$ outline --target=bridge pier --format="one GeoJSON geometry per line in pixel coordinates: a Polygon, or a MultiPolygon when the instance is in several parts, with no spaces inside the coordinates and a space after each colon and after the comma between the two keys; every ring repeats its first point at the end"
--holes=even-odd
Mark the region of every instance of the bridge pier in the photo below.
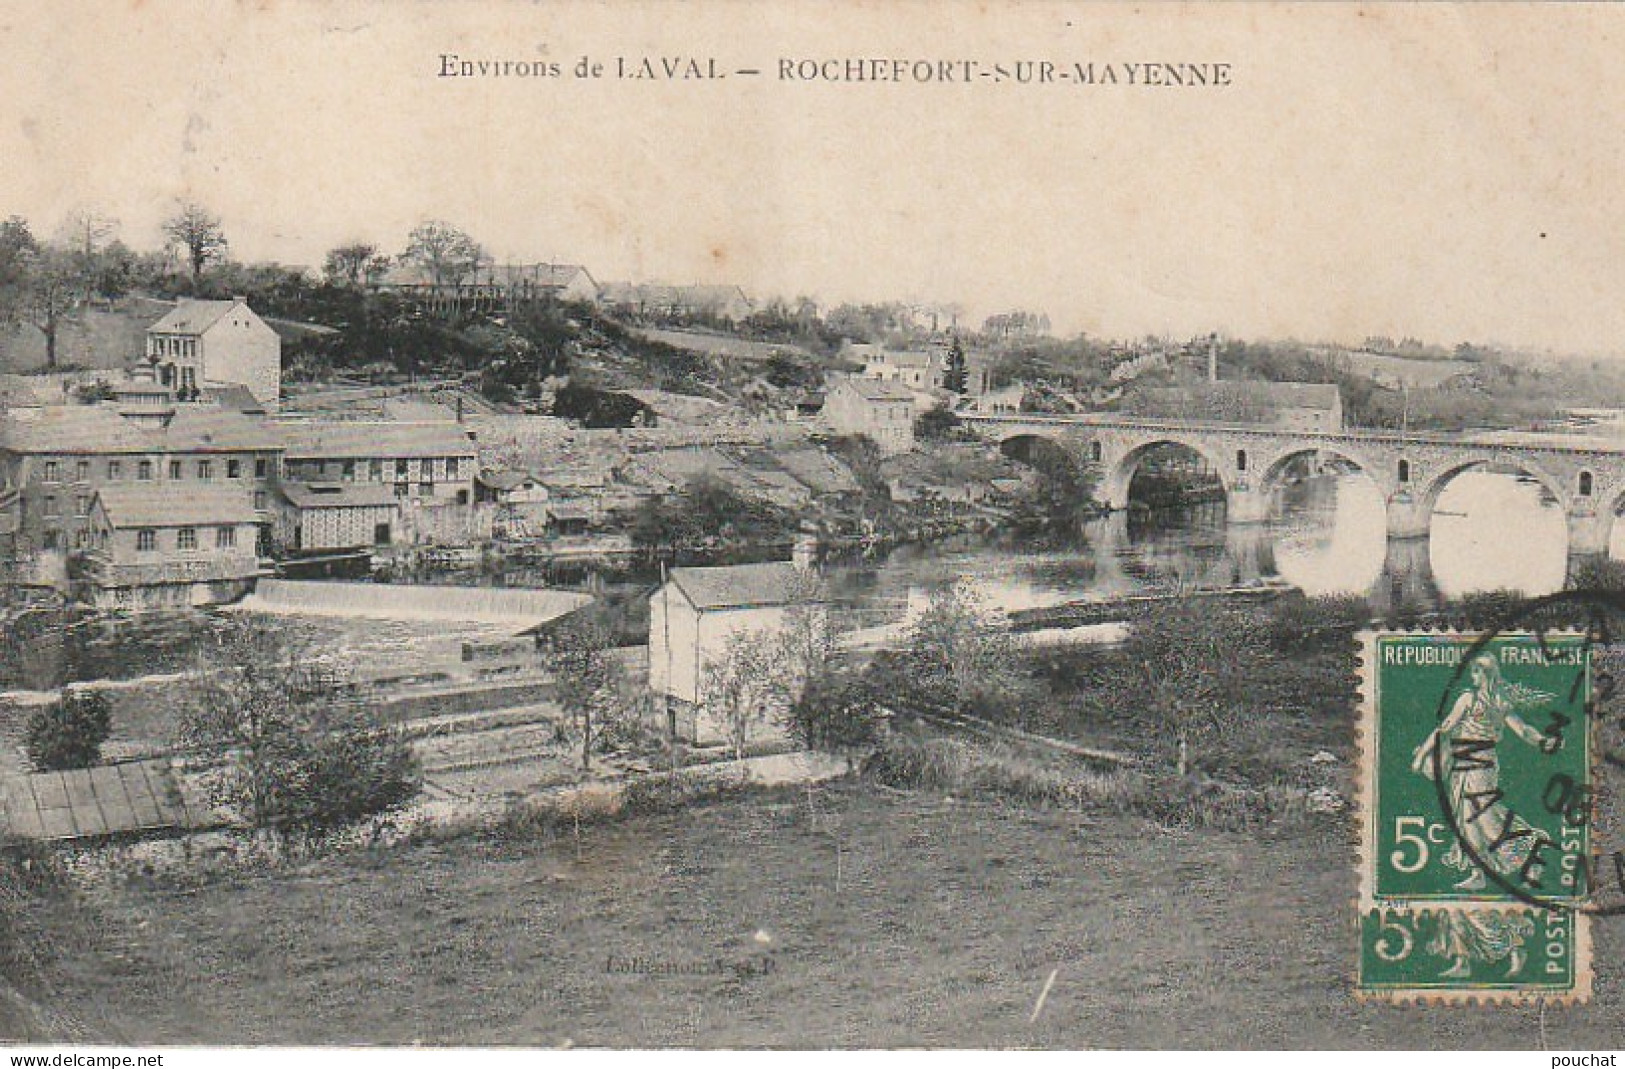
{"type": "Polygon", "coordinates": [[[1424,544],[1430,533],[1432,513],[1432,504],[1409,491],[1402,490],[1389,497],[1386,506],[1387,534],[1391,546],[1394,540],[1424,540],[1424,544]]]}
{"type": "Polygon", "coordinates": [[[1256,585],[1266,579],[1273,578],[1277,575],[1274,557],[1274,537],[1258,523],[1244,523],[1239,525],[1227,524],[1225,533],[1226,553],[1232,564],[1233,569],[1227,585],[1245,586],[1256,585]]]}
{"type": "Polygon", "coordinates": [[[1594,568],[1608,558],[1611,529],[1610,516],[1592,510],[1583,512],[1571,509],[1566,516],[1568,538],[1565,575],[1565,587],[1587,581],[1594,568]]]}
{"type": "Polygon", "coordinates": [[[1438,592],[1432,571],[1429,541],[1425,537],[1388,537],[1384,562],[1381,572],[1368,597],[1375,615],[1381,620],[1402,609],[1422,611],[1435,609],[1438,604],[1438,592]]]}
{"type": "Polygon", "coordinates": [[[1245,486],[1227,489],[1226,494],[1226,524],[1256,524],[1266,522],[1270,517],[1272,495],[1260,488],[1245,486]]]}

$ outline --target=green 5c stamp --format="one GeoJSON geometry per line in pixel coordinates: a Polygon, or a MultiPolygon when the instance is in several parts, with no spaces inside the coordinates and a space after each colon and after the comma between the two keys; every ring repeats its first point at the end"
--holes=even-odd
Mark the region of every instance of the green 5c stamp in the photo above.
{"type": "Polygon", "coordinates": [[[1503,633],[1484,636],[1423,632],[1364,635],[1360,769],[1360,952],[1357,985],[1362,994],[1376,997],[1493,1000],[1585,998],[1590,984],[1587,900],[1591,880],[1591,640],[1584,634],[1503,633]]]}

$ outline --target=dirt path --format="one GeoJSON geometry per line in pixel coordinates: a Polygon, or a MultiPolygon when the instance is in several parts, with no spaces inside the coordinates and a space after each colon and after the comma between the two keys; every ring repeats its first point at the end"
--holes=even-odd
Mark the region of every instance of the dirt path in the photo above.
{"type": "MultiPolygon", "coordinates": [[[[671,815],[632,820],[546,841],[450,843],[318,862],[296,872],[183,892],[123,889],[101,907],[108,928],[130,934],[140,969],[122,978],[104,962],[77,960],[58,977],[58,996],[91,1006],[130,1043],[383,1043],[668,1046],[1538,1047],[1541,1038],[1535,1009],[1399,1008],[1355,1004],[1348,989],[1354,952],[1352,858],[1341,822],[1286,842],[1222,833],[1172,834],[1142,822],[846,786],[735,798],[671,815]],[[1028,1018],[1051,970],[1057,978],[1036,1024],[1028,1018]]],[[[1597,930],[1596,998],[1590,1006],[1546,1011],[1547,1040],[1554,1049],[1616,1045],[1625,1017],[1618,981],[1619,932],[1605,922],[1597,930]]]]}

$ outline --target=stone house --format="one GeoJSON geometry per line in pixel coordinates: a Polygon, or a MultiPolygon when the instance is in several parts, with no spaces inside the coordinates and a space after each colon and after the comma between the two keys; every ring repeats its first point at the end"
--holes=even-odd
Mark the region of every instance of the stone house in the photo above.
{"type": "Polygon", "coordinates": [[[883,455],[893,455],[911,450],[914,443],[913,421],[916,414],[913,392],[896,383],[856,376],[832,376],[821,417],[823,424],[836,434],[866,436],[878,445],[883,455]]]}
{"type": "Polygon", "coordinates": [[[281,338],[241,297],[231,300],[184,300],[146,329],[146,361],[155,370],[160,384],[175,390],[181,400],[198,400],[205,387],[234,384],[246,387],[252,396],[274,413],[279,405],[281,370],[281,338]]]}
{"type": "Polygon", "coordinates": [[[236,600],[251,589],[260,571],[256,549],[256,514],[250,492],[241,486],[193,486],[170,482],[156,482],[144,485],[104,485],[94,493],[89,520],[89,545],[74,557],[77,567],[71,583],[76,597],[100,608],[136,610],[217,604],[236,600]]]}
{"type": "Polygon", "coordinates": [[[667,712],[669,730],[679,737],[700,745],[719,743],[728,735],[726,725],[706,707],[706,679],[708,666],[725,654],[730,640],[744,632],[775,636],[784,629],[787,615],[797,600],[807,560],[799,563],[781,562],[713,567],[681,567],[671,569],[664,583],[650,596],[649,687],[667,712]]]}

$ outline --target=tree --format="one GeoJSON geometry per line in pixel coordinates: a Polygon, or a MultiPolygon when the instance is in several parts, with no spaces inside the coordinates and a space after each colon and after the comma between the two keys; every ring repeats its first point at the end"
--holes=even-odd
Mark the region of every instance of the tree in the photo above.
{"type": "Polygon", "coordinates": [[[24,748],[35,768],[40,771],[86,768],[99,762],[101,749],[111,732],[111,707],[107,696],[99,691],[77,689],[66,692],[61,699],[36,708],[27,721],[24,748]]]}
{"type": "Polygon", "coordinates": [[[46,346],[46,367],[54,370],[58,365],[58,342],[62,327],[79,316],[88,295],[89,279],[82,264],[76,261],[75,255],[54,246],[43,246],[27,258],[20,305],[20,318],[42,332],[46,346]]]}
{"type": "Polygon", "coordinates": [[[26,220],[19,216],[11,216],[0,224],[0,325],[13,326],[20,318],[32,263],[39,250],[39,246],[26,220]]]}
{"type": "Polygon", "coordinates": [[[474,274],[488,258],[484,250],[472,237],[447,222],[428,219],[410,232],[402,260],[416,263],[426,271],[435,286],[456,286],[474,274]]]}
{"type": "Polygon", "coordinates": [[[702,672],[701,695],[704,706],[725,725],[736,759],[742,759],[753,730],[776,716],[782,717],[794,698],[794,682],[782,657],[780,645],[772,635],[762,630],[746,630],[728,637],[721,655],[707,660],[702,672]]]}
{"type": "Polygon", "coordinates": [[[968,385],[968,371],[965,351],[961,340],[957,333],[953,335],[947,355],[944,371],[944,388],[957,395],[964,395],[968,385]]]}
{"type": "Polygon", "coordinates": [[[346,700],[344,679],[307,649],[258,624],[237,619],[217,634],[215,647],[202,656],[184,691],[180,740],[183,748],[221,762],[214,800],[235,809],[252,829],[279,835],[285,843],[313,843],[342,826],[400,805],[415,795],[422,779],[417,759],[399,726],[385,723],[373,711],[346,700]]]}
{"type": "Polygon", "coordinates": [[[60,226],[59,239],[63,246],[88,263],[94,260],[104,247],[118,233],[119,225],[117,220],[92,207],[81,207],[69,213],[60,226]]]}
{"type": "Polygon", "coordinates": [[[611,657],[613,634],[602,620],[581,618],[562,628],[544,642],[543,658],[552,676],[558,702],[575,723],[581,746],[581,766],[584,771],[590,769],[593,746],[610,720],[620,712],[620,694],[623,672],[622,665],[611,657]]]}
{"type": "Polygon", "coordinates": [[[1017,713],[1031,686],[1031,680],[1021,669],[1021,659],[1009,630],[986,611],[973,587],[962,579],[934,590],[927,606],[910,628],[902,662],[915,695],[930,704],[960,712],[975,710],[1005,714],[1017,713]]]}
{"type": "Polygon", "coordinates": [[[1194,757],[1193,748],[1226,731],[1247,703],[1250,672],[1267,640],[1253,617],[1236,611],[1193,605],[1186,598],[1156,608],[1145,618],[1136,622],[1122,649],[1122,663],[1129,667],[1140,712],[1151,734],[1172,746],[1176,771],[1184,775],[1194,757]]]}
{"type": "Polygon", "coordinates": [[[377,245],[364,241],[353,241],[333,248],[327,253],[324,263],[324,272],[330,282],[357,288],[381,276],[388,268],[388,258],[381,256],[377,245]]]}
{"type": "Polygon", "coordinates": [[[938,404],[917,417],[914,424],[914,431],[917,438],[923,441],[942,441],[951,440],[962,424],[959,418],[946,404],[938,404]]]}
{"type": "Polygon", "coordinates": [[[175,213],[163,224],[163,232],[182,252],[190,268],[194,289],[199,286],[204,268],[210,263],[224,260],[228,250],[228,243],[219,218],[201,205],[192,201],[180,201],[175,213]]]}

